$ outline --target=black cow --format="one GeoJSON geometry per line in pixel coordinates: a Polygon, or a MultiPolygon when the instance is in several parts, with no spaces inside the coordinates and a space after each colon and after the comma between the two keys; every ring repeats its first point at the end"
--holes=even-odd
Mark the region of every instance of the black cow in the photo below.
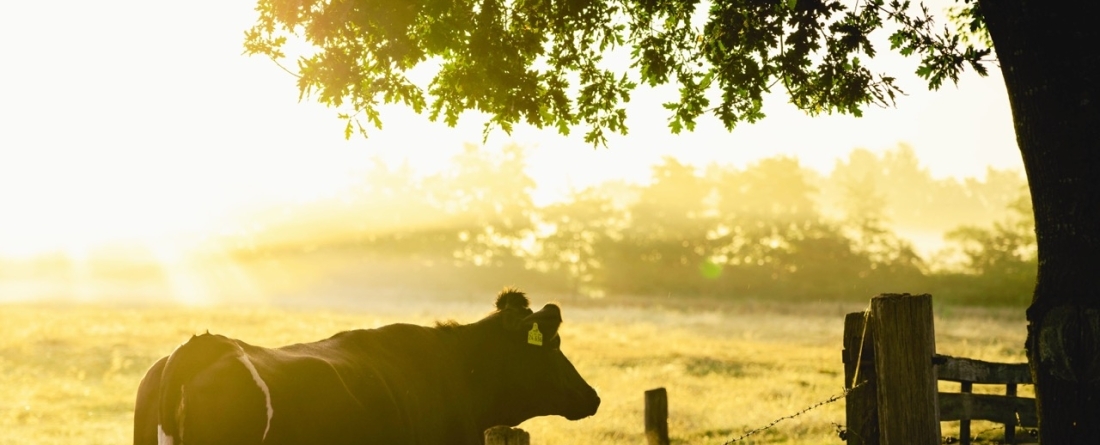
{"type": "Polygon", "coordinates": [[[601,400],[562,353],[557,332],[562,320],[559,306],[550,304],[533,313],[523,292],[506,288],[496,299],[497,310],[480,321],[465,325],[449,322],[432,327],[396,324],[374,329],[341,332],[325,340],[270,349],[209,333],[194,337],[151,367],[139,386],[135,410],[134,445],[359,444],[481,444],[484,429],[498,425],[514,426],[535,416],[560,415],[574,421],[595,414],[601,400]]]}

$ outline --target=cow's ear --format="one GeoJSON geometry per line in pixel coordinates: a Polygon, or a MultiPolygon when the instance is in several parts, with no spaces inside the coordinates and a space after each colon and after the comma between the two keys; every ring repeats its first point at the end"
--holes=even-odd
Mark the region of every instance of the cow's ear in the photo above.
{"type": "Polygon", "coordinates": [[[528,330],[537,329],[541,335],[542,341],[550,341],[556,339],[558,334],[558,330],[562,322],[562,318],[560,308],[554,304],[547,304],[539,311],[527,316],[523,321],[524,328],[528,330]],[[533,327],[537,322],[537,328],[533,327]]]}

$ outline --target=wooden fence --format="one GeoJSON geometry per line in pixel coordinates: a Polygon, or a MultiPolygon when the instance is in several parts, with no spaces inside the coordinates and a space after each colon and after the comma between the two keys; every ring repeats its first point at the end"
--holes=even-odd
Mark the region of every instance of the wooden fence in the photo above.
{"type": "Polygon", "coordinates": [[[843,360],[845,368],[845,384],[850,390],[846,398],[847,431],[846,437],[848,444],[937,444],[941,442],[940,421],[960,421],[960,443],[969,445],[971,438],[970,420],[984,420],[1004,424],[1004,443],[1017,444],[1016,427],[1037,427],[1037,419],[1034,399],[1017,397],[1017,385],[1032,383],[1027,364],[994,363],[935,354],[935,344],[930,295],[889,294],[873,297],[869,311],[848,314],[845,319],[843,360]],[[972,394],[973,384],[1005,385],[1005,395],[972,394]],[[938,392],[938,380],[960,382],[961,393],[938,392]]]}

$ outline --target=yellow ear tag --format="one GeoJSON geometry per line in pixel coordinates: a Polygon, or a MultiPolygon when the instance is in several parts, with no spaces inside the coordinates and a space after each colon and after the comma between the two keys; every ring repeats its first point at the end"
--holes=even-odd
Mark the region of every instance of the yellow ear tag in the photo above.
{"type": "Polygon", "coordinates": [[[537,323],[533,323],[532,329],[528,333],[528,343],[533,345],[542,346],[543,342],[542,339],[542,335],[538,328],[537,323]]]}

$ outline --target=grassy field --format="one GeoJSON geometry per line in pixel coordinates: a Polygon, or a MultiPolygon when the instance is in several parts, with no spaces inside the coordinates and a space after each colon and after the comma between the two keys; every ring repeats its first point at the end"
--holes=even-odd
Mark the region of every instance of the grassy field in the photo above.
{"type": "MultiPolygon", "coordinates": [[[[560,418],[533,419],[521,426],[530,432],[535,444],[566,444],[643,443],[643,391],[664,386],[669,392],[670,429],[674,443],[719,444],[842,392],[843,376],[840,349],[844,313],[863,309],[849,304],[737,302],[670,306],[652,301],[642,304],[603,303],[564,304],[563,349],[604,401],[597,416],[573,423],[560,418]]],[[[344,329],[375,327],[399,321],[426,324],[449,317],[465,323],[478,319],[491,308],[491,297],[483,303],[455,302],[376,303],[338,310],[269,307],[202,309],[171,307],[116,307],[85,305],[0,305],[0,444],[126,444],[131,442],[133,399],[136,387],[148,366],[193,334],[208,330],[267,347],[320,339],[344,329]]],[[[1022,310],[962,308],[936,307],[937,350],[941,353],[993,361],[1022,362],[1025,325],[1022,310]]],[[[840,444],[836,427],[845,423],[843,400],[783,422],[740,443],[840,444]]],[[[977,422],[972,429],[978,433],[994,426],[977,422]]],[[[951,435],[957,426],[944,423],[944,435],[951,435]]],[[[995,438],[996,429],[982,437],[995,438]]]]}

